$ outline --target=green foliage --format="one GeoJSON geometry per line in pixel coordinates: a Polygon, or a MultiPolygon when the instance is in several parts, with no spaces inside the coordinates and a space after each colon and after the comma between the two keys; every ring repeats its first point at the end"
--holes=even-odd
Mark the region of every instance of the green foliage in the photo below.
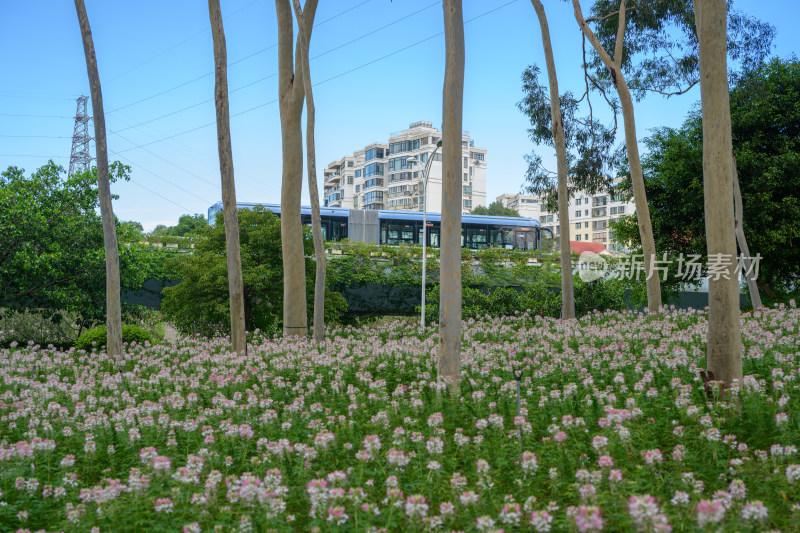
{"type": "MultiPolygon", "coordinates": [[[[619,155],[614,149],[617,123],[606,125],[595,119],[591,107],[591,94],[587,80],[586,88],[579,98],[569,90],[560,95],[560,106],[566,146],[568,185],[570,195],[575,191],[584,190],[592,194],[610,189],[611,182],[608,178],[608,171],[615,165],[619,155]]],[[[524,98],[516,105],[530,120],[529,137],[533,143],[555,147],[552,125],[550,90],[546,79],[544,84],[539,82],[540,70],[538,66],[532,65],[523,72],[522,77],[524,98]]],[[[545,194],[548,210],[557,211],[557,171],[543,167],[541,156],[535,151],[525,157],[529,167],[526,172],[527,190],[534,194],[545,194]]],[[[605,98],[616,113],[617,104],[612,98],[605,98]]]]}
{"type": "MultiPolygon", "coordinates": [[[[528,309],[536,314],[559,317],[561,305],[559,259],[558,255],[539,251],[527,251],[490,248],[481,250],[462,249],[462,311],[464,319],[492,316],[509,316],[528,309]]],[[[411,287],[421,291],[421,246],[385,246],[362,243],[329,243],[328,277],[333,287],[341,288],[361,283],[411,287]]],[[[643,281],[616,279],[602,279],[585,284],[577,275],[574,279],[577,312],[583,315],[594,310],[625,309],[627,305],[640,305],[638,294],[644,294],[643,281]]],[[[432,323],[438,320],[439,306],[439,249],[430,248],[427,264],[426,316],[432,323]]]]}
{"type": "MultiPolygon", "coordinates": [[[[623,52],[622,70],[629,88],[634,95],[640,99],[652,92],[668,96],[683,93],[699,82],[699,72],[698,45],[692,0],[638,0],[628,4],[623,52]]],[[[732,8],[729,1],[728,20],[728,52],[729,62],[746,66],[760,64],[769,54],[775,33],[775,28],[732,8]]],[[[613,55],[619,20],[617,16],[605,17],[619,10],[620,0],[596,0],[591,9],[591,15],[602,19],[591,23],[594,31],[606,51],[613,55]]],[[[602,87],[609,88],[613,81],[610,74],[597,55],[593,54],[590,60],[593,79],[602,87]]]]}
{"type": "MultiPolygon", "coordinates": [[[[107,343],[107,329],[105,324],[86,331],[78,338],[75,344],[75,349],[90,351],[95,348],[99,351],[103,349],[107,343]]],[[[146,342],[155,343],[158,339],[153,333],[141,327],[133,325],[122,325],[122,334],[123,342],[128,343],[136,343],[142,345],[146,342]]]]}
{"type": "MultiPolygon", "coordinates": [[[[181,283],[173,287],[165,288],[162,310],[168,320],[182,333],[187,335],[195,332],[208,337],[228,333],[230,329],[229,299],[224,223],[220,212],[214,225],[199,233],[194,252],[177,256],[171,265],[181,283]]],[[[283,272],[280,229],[280,218],[260,206],[252,210],[244,209],[238,211],[244,292],[246,330],[251,331],[258,329],[267,334],[277,333],[282,329],[283,299],[283,272]]],[[[331,291],[326,291],[326,321],[335,322],[344,310],[344,299],[331,291]]],[[[306,259],[307,296],[310,321],[313,310],[311,303],[313,296],[314,266],[312,259],[306,259]]],[[[304,228],[304,247],[306,258],[314,254],[310,228],[304,228]]]]}
{"type": "Polygon", "coordinates": [[[0,347],[8,347],[13,343],[24,345],[29,342],[43,346],[52,345],[64,349],[73,345],[76,331],[72,326],[69,318],[60,313],[43,313],[36,310],[17,311],[8,309],[0,309],[0,347]]]}
{"type": "MultiPolygon", "coordinates": [[[[761,254],[759,285],[771,299],[786,297],[794,290],[799,274],[800,248],[792,244],[800,233],[800,123],[800,65],[795,57],[787,60],[775,59],[739,77],[730,92],[733,139],[743,204],[743,226],[751,254],[761,254]]],[[[645,140],[650,152],[643,160],[647,192],[657,249],[671,255],[690,254],[706,255],[702,161],[702,122],[700,112],[696,108],[681,128],[661,128],[645,140]]],[[[627,216],[615,228],[617,238],[634,246],[639,245],[635,216],[627,216]]]]}
{"type": "Polygon", "coordinates": [[[505,206],[499,201],[493,201],[488,207],[480,206],[475,207],[471,212],[471,214],[480,215],[510,217],[520,217],[520,214],[515,210],[505,206]]]}
{"type": "MultiPolygon", "coordinates": [[[[65,178],[64,169],[51,161],[26,178],[23,169],[12,166],[0,174],[0,306],[18,310],[35,309],[44,314],[70,313],[81,326],[102,321],[105,314],[105,262],[101,219],[97,213],[98,201],[96,169],[65,178]]],[[[118,223],[118,230],[124,238],[120,240],[120,266],[122,291],[138,289],[146,277],[148,266],[142,259],[148,254],[135,245],[128,246],[134,225],[118,223]]],[[[129,179],[130,168],[116,161],[109,168],[111,182],[129,179]]]]}
{"type": "Polygon", "coordinates": [[[152,232],[153,235],[180,237],[196,235],[206,231],[208,223],[204,214],[197,214],[191,215],[185,214],[179,217],[178,225],[172,226],[158,225],[152,232]]]}

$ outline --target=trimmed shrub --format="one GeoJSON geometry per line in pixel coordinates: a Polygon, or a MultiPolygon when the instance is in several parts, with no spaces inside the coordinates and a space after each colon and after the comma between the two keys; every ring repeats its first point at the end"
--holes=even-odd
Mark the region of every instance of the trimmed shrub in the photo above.
{"type": "MultiPolygon", "coordinates": [[[[89,330],[82,334],[78,339],[75,344],[76,349],[80,349],[90,351],[94,348],[101,350],[107,345],[107,330],[105,324],[89,330]]],[[[128,343],[135,342],[142,345],[146,342],[154,343],[156,340],[156,336],[146,329],[133,325],[122,325],[122,334],[123,342],[128,343]]]]}

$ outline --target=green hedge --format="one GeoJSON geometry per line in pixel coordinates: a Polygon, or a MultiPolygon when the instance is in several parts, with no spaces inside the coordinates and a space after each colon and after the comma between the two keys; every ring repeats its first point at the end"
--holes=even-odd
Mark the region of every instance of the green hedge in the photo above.
{"type": "MultiPolygon", "coordinates": [[[[83,333],[78,339],[75,344],[76,349],[90,351],[94,348],[101,350],[107,345],[107,328],[103,325],[89,330],[83,333]]],[[[151,332],[138,326],[130,325],[122,325],[122,335],[123,341],[128,343],[135,342],[142,345],[146,342],[155,343],[159,339],[151,332]]]]}

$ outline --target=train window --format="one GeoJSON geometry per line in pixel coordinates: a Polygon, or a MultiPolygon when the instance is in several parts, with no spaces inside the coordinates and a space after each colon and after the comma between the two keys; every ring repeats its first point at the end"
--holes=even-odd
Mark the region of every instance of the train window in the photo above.
{"type": "Polygon", "coordinates": [[[492,247],[512,249],[514,248],[514,230],[510,227],[490,227],[490,232],[489,243],[492,247]]]}

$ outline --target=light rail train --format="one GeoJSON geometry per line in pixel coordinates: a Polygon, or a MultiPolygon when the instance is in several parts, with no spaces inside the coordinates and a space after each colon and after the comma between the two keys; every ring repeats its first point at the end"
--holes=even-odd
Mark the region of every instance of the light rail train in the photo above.
{"type": "MultiPolygon", "coordinates": [[[[378,210],[366,210],[331,207],[320,207],[323,238],[330,241],[349,240],[393,245],[406,244],[422,244],[423,232],[423,213],[418,211],[378,210]]],[[[541,228],[539,220],[520,217],[505,217],[462,214],[462,247],[473,249],[496,248],[531,250],[541,249],[542,231],[548,232],[547,238],[553,238],[548,230],[541,228]]],[[[427,230],[425,234],[428,246],[439,247],[441,214],[429,212],[426,216],[427,230]]],[[[237,202],[238,209],[260,206],[280,216],[282,207],[278,204],[237,202]]],[[[208,209],[208,222],[213,223],[218,212],[222,211],[222,202],[217,202],[208,209]]],[[[304,225],[311,225],[311,207],[301,206],[301,220],[304,225]]]]}

